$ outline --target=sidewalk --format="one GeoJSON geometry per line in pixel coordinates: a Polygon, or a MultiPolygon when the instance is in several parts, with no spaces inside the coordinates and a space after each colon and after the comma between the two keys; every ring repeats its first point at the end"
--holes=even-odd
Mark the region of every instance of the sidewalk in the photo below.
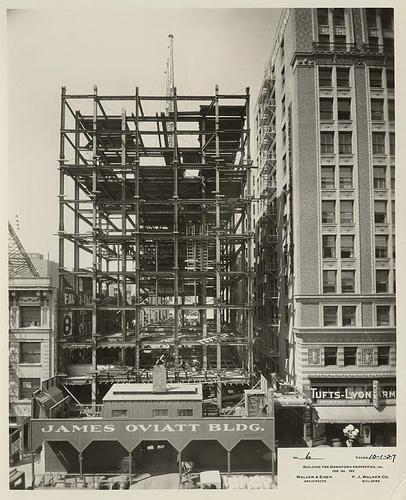
{"type": "MultiPolygon", "coordinates": [[[[31,458],[27,457],[22,461],[18,464],[13,466],[8,469],[11,470],[16,469],[25,473],[25,482],[26,488],[31,486],[32,482],[32,467],[31,458]]],[[[45,473],[45,466],[43,458],[43,453],[39,453],[35,458],[34,465],[34,471],[36,476],[45,473]]]]}

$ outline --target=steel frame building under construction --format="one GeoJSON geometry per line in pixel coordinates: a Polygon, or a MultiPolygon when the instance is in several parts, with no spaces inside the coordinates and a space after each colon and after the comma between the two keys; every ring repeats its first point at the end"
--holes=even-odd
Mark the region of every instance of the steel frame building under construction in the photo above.
{"type": "Polygon", "coordinates": [[[164,362],[170,380],[201,382],[216,389],[217,405],[221,409],[223,384],[250,385],[253,375],[253,231],[251,225],[251,208],[250,101],[249,88],[244,95],[221,95],[216,85],[215,94],[203,96],[180,96],[174,88],[170,96],[143,96],[137,87],[134,95],[111,96],[98,94],[97,87],[90,95],[69,95],[63,87],[61,99],[59,229],[59,256],[60,276],[58,374],[63,376],[72,395],[80,402],[98,403],[113,382],[150,380],[152,366],[164,362]]]}

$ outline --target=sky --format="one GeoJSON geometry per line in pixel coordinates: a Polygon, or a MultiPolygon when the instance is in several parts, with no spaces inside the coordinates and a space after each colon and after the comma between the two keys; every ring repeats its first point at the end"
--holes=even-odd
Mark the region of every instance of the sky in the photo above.
{"type": "Polygon", "coordinates": [[[174,34],[175,84],[179,94],[213,94],[215,84],[219,85],[221,93],[233,94],[242,91],[249,85],[254,104],[262,80],[265,63],[269,56],[281,9],[140,9],[126,10],[97,8],[76,10],[10,10],[7,17],[8,57],[8,169],[9,219],[15,228],[15,216],[18,215],[20,229],[17,233],[27,252],[39,252],[57,261],[58,200],[59,180],[58,170],[61,85],[67,86],[67,93],[90,94],[97,83],[99,94],[134,94],[136,84],[140,87],[140,94],[165,94],[164,75],[168,53],[168,34],[174,34]]]}

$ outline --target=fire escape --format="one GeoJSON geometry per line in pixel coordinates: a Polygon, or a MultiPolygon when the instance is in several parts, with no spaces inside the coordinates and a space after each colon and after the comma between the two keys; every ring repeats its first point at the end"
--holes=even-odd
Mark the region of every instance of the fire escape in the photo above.
{"type": "Polygon", "coordinates": [[[258,103],[258,126],[260,187],[259,191],[261,215],[257,224],[257,239],[256,254],[257,276],[257,350],[259,367],[266,373],[271,373],[277,371],[277,360],[279,356],[278,332],[279,326],[279,279],[278,256],[278,203],[276,185],[276,157],[275,98],[274,79],[270,71],[267,71],[258,103]]]}

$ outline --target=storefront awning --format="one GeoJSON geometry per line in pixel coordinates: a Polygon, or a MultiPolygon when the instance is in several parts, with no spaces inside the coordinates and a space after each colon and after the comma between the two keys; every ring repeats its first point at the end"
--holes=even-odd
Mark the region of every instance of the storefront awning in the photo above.
{"type": "Polygon", "coordinates": [[[385,423],[396,422],[396,406],[387,406],[379,410],[372,406],[319,406],[313,408],[317,411],[313,419],[318,423],[385,423]]]}

